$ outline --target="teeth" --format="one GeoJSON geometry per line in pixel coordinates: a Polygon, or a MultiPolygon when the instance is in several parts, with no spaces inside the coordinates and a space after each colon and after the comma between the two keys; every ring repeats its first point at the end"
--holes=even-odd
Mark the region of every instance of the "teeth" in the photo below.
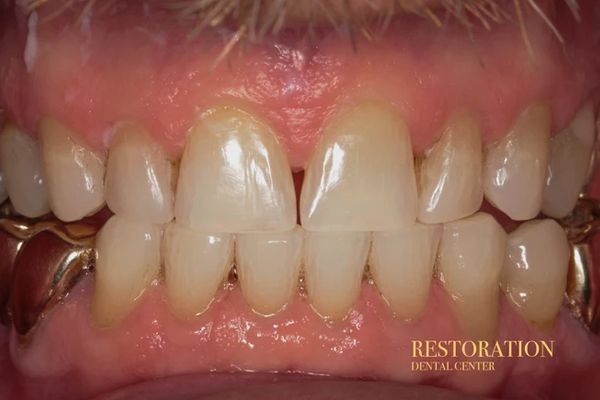
{"type": "Polygon", "coordinates": [[[566,283],[570,248],[563,230],[555,221],[546,219],[525,222],[508,236],[506,255],[502,277],[503,286],[508,298],[522,317],[531,323],[542,328],[550,328],[562,304],[566,283]]]}
{"type": "Polygon", "coordinates": [[[0,169],[0,204],[4,202],[8,197],[8,193],[6,189],[6,179],[3,173],[0,169]]]}
{"type": "Polygon", "coordinates": [[[546,216],[557,218],[562,218],[568,215],[574,207],[578,197],[587,179],[590,166],[590,159],[594,145],[595,127],[593,105],[590,100],[578,113],[568,128],[551,139],[551,152],[547,180],[543,200],[542,210],[546,216]]]}
{"type": "Polygon", "coordinates": [[[397,317],[407,320],[419,317],[424,309],[427,303],[435,260],[442,229],[442,225],[428,225],[417,223],[413,226],[396,231],[379,232],[373,233],[373,245],[370,257],[370,270],[377,286],[397,317]]]}
{"type": "Polygon", "coordinates": [[[287,159],[274,134],[268,127],[247,113],[235,108],[222,108],[204,116],[198,125],[192,129],[182,158],[175,211],[177,221],[190,228],[203,231],[218,232],[287,231],[294,228],[296,221],[296,201],[291,171],[287,159]]]}
{"type": "Polygon", "coordinates": [[[111,217],[98,234],[96,241],[97,258],[96,262],[95,287],[92,303],[92,314],[97,324],[103,327],[112,326],[121,320],[132,310],[135,303],[141,296],[145,290],[157,276],[160,269],[160,244],[161,230],[160,226],[144,223],[135,222],[124,217],[115,215],[111,217]]]}
{"type": "Polygon", "coordinates": [[[298,226],[291,231],[280,233],[263,233],[243,234],[237,236],[236,251],[237,271],[242,291],[247,301],[254,311],[264,315],[272,315],[283,309],[296,291],[301,260],[303,237],[304,231],[298,226]]]}
{"type": "Polygon", "coordinates": [[[545,105],[537,104],[526,109],[518,118],[516,122],[507,135],[487,151],[484,167],[484,192],[489,202],[502,211],[514,220],[526,220],[536,217],[541,209],[542,199],[545,183],[549,150],[549,138],[551,119],[550,109],[545,105]]]}
{"type": "Polygon", "coordinates": [[[76,221],[99,210],[104,204],[104,159],[73,140],[73,134],[58,122],[48,118],[43,118],[40,123],[40,137],[44,167],[47,183],[50,206],[57,218],[67,222],[76,221]]]}
{"type": "Polygon", "coordinates": [[[111,145],[107,164],[106,179],[106,199],[108,207],[115,213],[140,221],[157,224],[168,223],[173,217],[173,188],[175,183],[173,166],[161,146],[152,140],[144,129],[132,123],[123,123],[119,127],[111,145]]]}
{"type": "Polygon", "coordinates": [[[172,223],[166,228],[164,245],[165,257],[165,278],[170,306],[176,316],[182,319],[191,318],[205,311],[212,301],[217,290],[224,280],[232,264],[234,239],[232,234],[214,234],[197,232],[181,226],[177,223],[172,223]]]}
{"type": "Polygon", "coordinates": [[[482,174],[482,155],[481,140],[479,128],[473,117],[468,114],[461,114],[454,117],[446,127],[439,142],[432,148],[421,165],[419,177],[420,188],[419,211],[419,221],[426,223],[441,223],[456,220],[470,215],[479,210],[483,199],[482,174]]]}
{"type": "Polygon", "coordinates": [[[50,211],[39,149],[35,141],[28,135],[12,124],[8,124],[0,135],[0,168],[5,174],[6,188],[14,208],[19,214],[31,218],[40,217],[50,211]]]}
{"type": "Polygon", "coordinates": [[[314,153],[306,171],[300,203],[301,220],[304,228],[313,231],[371,231],[392,230],[411,225],[416,219],[417,198],[413,159],[410,136],[406,126],[393,110],[381,105],[367,103],[348,112],[326,127],[322,138],[314,153]]]}
{"type": "Polygon", "coordinates": [[[311,232],[306,235],[305,256],[305,283],[311,305],[321,317],[337,320],[344,318],[360,294],[362,278],[369,250],[370,234],[363,232],[311,232]]]}
{"type": "Polygon", "coordinates": [[[506,234],[492,216],[484,213],[478,213],[465,219],[445,224],[439,251],[439,262],[438,267],[441,281],[452,298],[452,304],[456,317],[468,336],[474,339],[493,339],[496,333],[498,313],[499,278],[503,262],[506,242],[506,234]]]}

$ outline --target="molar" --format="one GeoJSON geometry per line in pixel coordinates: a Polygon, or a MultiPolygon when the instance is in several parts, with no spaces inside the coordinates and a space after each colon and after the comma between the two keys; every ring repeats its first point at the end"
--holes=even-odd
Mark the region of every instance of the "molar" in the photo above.
{"type": "Polygon", "coordinates": [[[541,208],[548,162],[551,119],[550,108],[544,104],[534,104],[526,109],[518,118],[505,137],[493,145],[487,150],[484,165],[484,192],[487,200],[514,220],[524,220],[531,219],[537,216],[541,208]]]}
{"type": "Polygon", "coordinates": [[[506,243],[506,234],[502,228],[491,215],[481,212],[464,219],[444,224],[444,228],[439,251],[439,258],[438,269],[440,278],[452,299],[452,307],[459,322],[467,335],[474,339],[481,339],[492,340],[496,335],[498,315],[499,280],[503,262],[506,243]]]}
{"type": "Polygon", "coordinates": [[[375,103],[364,103],[339,116],[325,127],[323,136],[316,148],[306,170],[300,202],[301,221],[304,228],[311,231],[374,231],[393,230],[413,224],[416,219],[417,205],[417,192],[410,135],[407,127],[391,108],[375,103]]]}
{"type": "Polygon", "coordinates": [[[115,136],[112,140],[107,163],[106,178],[106,201],[108,206],[114,213],[140,221],[155,224],[166,223],[173,219],[174,187],[175,182],[174,167],[161,146],[150,138],[149,134],[141,127],[133,123],[126,122],[119,125],[115,136]]]}
{"type": "Polygon", "coordinates": [[[104,205],[104,158],[75,141],[74,136],[70,130],[51,118],[43,118],[39,126],[41,147],[48,192],[50,207],[57,218],[67,222],[76,221],[99,210],[104,205]]]}
{"type": "Polygon", "coordinates": [[[288,231],[294,228],[296,221],[296,202],[291,170],[285,154],[271,129],[252,115],[235,108],[228,107],[215,110],[204,115],[196,126],[191,129],[182,158],[176,199],[175,212],[178,223],[199,231],[237,233],[263,231],[288,231]]]}
{"type": "Polygon", "coordinates": [[[18,213],[28,218],[36,218],[48,213],[50,210],[39,147],[33,139],[14,125],[8,123],[0,135],[0,169],[5,173],[6,188],[13,206],[18,213]]]}

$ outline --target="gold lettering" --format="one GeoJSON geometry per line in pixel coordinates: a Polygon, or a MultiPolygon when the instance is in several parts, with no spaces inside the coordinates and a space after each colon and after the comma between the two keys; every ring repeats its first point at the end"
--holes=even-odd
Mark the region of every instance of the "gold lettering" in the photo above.
{"type": "Polygon", "coordinates": [[[422,350],[423,343],[419,340],[412,340],[412,357],[414,358],[419,357],[423,357],[422,350]],[[417,354],[418,352],[418,356],[417,354]]]}

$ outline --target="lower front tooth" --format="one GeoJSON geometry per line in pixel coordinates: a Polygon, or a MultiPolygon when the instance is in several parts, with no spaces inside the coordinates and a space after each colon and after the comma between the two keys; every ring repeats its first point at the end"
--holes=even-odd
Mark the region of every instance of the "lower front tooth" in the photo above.
{"type": "Polygon", "coordinates": [[[427,303],[436,256],[441,233],[442,225],[428,225],[417,223],[415,225],[398,231],[380,232],[373,233],[373,242],[369,265],[375,282],[397,317],[408,320],[416,318],[421,314],[427,303]]]}
{"type": "Polygon", "coordinates": [[[506,238],[505,232],[492,216],[484,213],[478,213],[465,219],[445,224],[439,251],[439,260],[438,267],[440,278],[452,299],[452,307],[459,322],[469,337],[476,339],[493,339],[496,334],[498,314],[499,279],[504,257],[506,238]]]}
{"type": "Polygon", "coordinates": [[[502,285],[509,300],[520,314],[529,322],[544,329],[551,327],[556,316],[562,304],[566,287],[568,266],[570,255],[570,248],[564,230],[553,220],[546,219],[526,222],[508,236],[506,255],[502,275],[502,285]]]}
{"type": "Polygon", "coordinates": [[[95,289],[92,302],[92,314],[97,324],[103,327],[112,326],[121,320],[132,310],[135,303],[141,296],[145,290],[158,275],[160,268],[160,249],[161,227],[157,225],[135,222],[124,217],[116,216],[111,217],[98,234],[96,242],[97,255],[95,279],[95,289]]]}
{"type": "Polygon", "coordinates": [[[361,284],[370,244],[370,234],[366,232],[310,232],[306,234],[305,256],[305,284],[311,304],[318,314],[326,318],[338,320],[344,318],[360,294],[361,284]]]}
{"type": "Polygon", "coordinates": [[[254,311],[264,315],[272,315],[283,309],[296,291],[301,260],[304,231],[298,225],[293,231],[278,233],[258,233],[238,235],[236,241],[236,258],[238,275],[242,291],[247,301],[254,311]]]}
{"type": "Polygon", "coordinates": [[[165,232],[164,245],[165,278],[170,308],[176,316],[182,319],[189,319],[205,311],[212,301],[217,290],[224,280],[232,264],[234,239],[232,234],[211,234],[192,230],[173,222],[167,228],[165,232]]]}

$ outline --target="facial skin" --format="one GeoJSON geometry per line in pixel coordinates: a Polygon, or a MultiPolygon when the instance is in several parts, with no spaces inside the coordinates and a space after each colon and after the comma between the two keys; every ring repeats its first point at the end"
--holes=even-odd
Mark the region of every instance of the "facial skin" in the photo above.
{"type": "Polygon", "coordinates": [[[4,2],[0,2],[0,219],[0,398],[94,399],[233,398],[477,398],[593,398],[600,364],[600,346],[596,333],[568,307],[564,297],[572,282],[571,252],[597,257],[594,236],[574,248],[563,226],[583,191],[594,196],[597,185],[593,158],[598,121],[600,7],[593,1],[322,1],[113,1],[101,4],[87,1],[4,2]],[[418,341],[552,342],[553,356],[476,357],[478,361],[493,361],[493,371],[457,371],[470,356],[424,356],[418,341]],[[447,361],[453,370],[435,370],[429,363],[447,361]]]}

